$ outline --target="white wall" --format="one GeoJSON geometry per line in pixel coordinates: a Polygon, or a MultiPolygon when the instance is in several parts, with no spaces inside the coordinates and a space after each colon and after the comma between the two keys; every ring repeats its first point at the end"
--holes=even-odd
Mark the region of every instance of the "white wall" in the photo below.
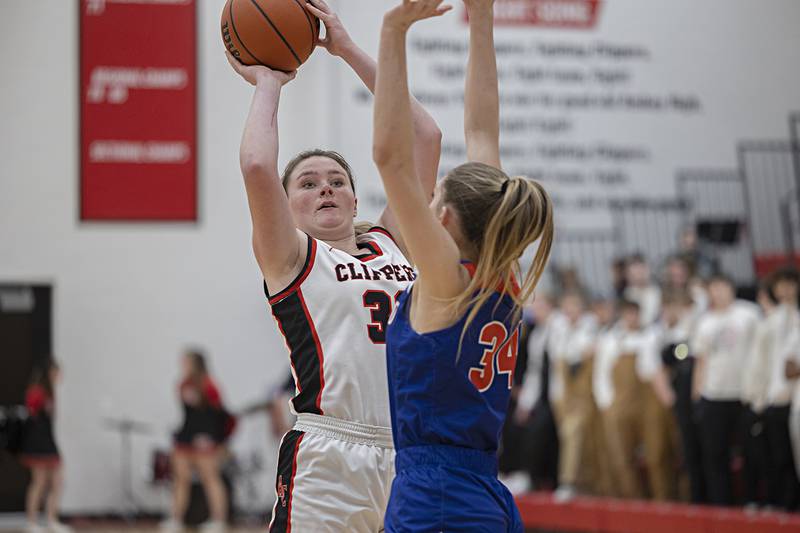
{"type": "MultiPolygon", "coordinates": [[[[59,389],[57,435],[65,459],[66,491],[63,505],[68,512],[115,510],[121,503],[119,437],[101,426],[105,417],[127,417],[152,424],[154,435],[133,438],[135,493],[148,506],[165,503],[165,498],[145,483],[152,448],[169,445],[169,431],[180,419],[174,390],[180,349],[189,343],[206,348],[225,397],[234,409],[257,399],[273,383],[284,379],[288,368],[284,344],[280,342],[263,297],[258,271],[251,252],[249,218],[238,166],[238,144],[252,88],[234,74],[226,62],[218,28],[222,0],[203,0],[199,3],[199,158],[200,222],[196,224],[79,224],[78,219],[78,2],[61,0],[3,0],[0,15],[6,29],[0,36],[2,142],[0,156],[0,282],[42,281],[54,285],[54,351],[64,367],[64,385],[59,389]]],[[[321,93],[339,70],[332,70],[333,60],[317,53],[284,96],[281,112],[282,160],[303,148],[327,142],[321,93]]],[[[235,447],[262,451],[270,471],[263,476],[264,504],[272,502],[269,493],[277,446],[267,443],[265,421],[246,422],[237,434],[235,447]]]]}

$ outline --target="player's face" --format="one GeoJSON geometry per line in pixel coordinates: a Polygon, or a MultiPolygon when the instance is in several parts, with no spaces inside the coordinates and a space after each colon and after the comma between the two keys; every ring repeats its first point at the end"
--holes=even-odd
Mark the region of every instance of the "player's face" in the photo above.
{"type": "Polygon", "coordinates": [[[441,180],[436,184],[431,201],[429,206],[434,215],[457,243],[461,241],[461,231],[453,210],[446,205],[444,200],[445,196],[444,185],[445,180],[441,180]]]}
{"type": "Polygon", "coordinates": [[[339,238],[339,233],[352,232],[357,202],[348,177],[344,169],[332,159],[320,155],[303,160],[294,170],[287,183],[287,192],[291,211],[297,227],[313,236],[325,239],[332,238],[339,238]]]}

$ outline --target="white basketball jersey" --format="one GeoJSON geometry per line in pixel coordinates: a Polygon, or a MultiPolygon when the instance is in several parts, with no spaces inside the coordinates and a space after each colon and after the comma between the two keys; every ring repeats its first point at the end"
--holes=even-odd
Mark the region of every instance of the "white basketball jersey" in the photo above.
{"type": "Polygon", "coordinates": [[[306,263],[298,276],[286,289],[275,295],[267,295],[273,314],[284,337],[289,352],[296,389],[292,404],[295,413],[311,413],[376,426],[390,427],[385,347],[386,326],[398,296],[417,276],[387,230],[375,227],[369,230],[358,245],[365,252],[357,257],[333,248],[324,242],[309,237],[306,263]]]}

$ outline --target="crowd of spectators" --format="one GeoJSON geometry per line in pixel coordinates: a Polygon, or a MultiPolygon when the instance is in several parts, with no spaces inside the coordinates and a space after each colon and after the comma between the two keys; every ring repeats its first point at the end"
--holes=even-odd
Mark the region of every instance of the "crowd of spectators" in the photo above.
{"type": "Polygon", "coordinates": [[[800,314],[798,310],[799,276],[792,266],[783,267],[760,279],[755,292],[738,286],[720,270],[718,262],[686,234],[679,250],[666,259],[655,274],[642,254],[621,258],[612,265],[614,284],[603,296],[589,293],[573,271],[561,271],[559,286],[549,293],[539,292],[525,311],[523,333],[512,400],[504,433],[500,462],[503,478],[513,492],[553,489],[559,502],[584,495],[789,510],[797,510],[800,497],[797,466],[800,462],[800,314]],[[740,296],[750,292],[757,294],[753,302],[740,296]]]}

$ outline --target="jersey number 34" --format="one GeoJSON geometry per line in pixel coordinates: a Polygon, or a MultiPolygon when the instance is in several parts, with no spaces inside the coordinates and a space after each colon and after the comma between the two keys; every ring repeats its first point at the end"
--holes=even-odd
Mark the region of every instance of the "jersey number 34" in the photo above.
{"type": "Polygon", "coordinates": [[[479,344],[485,347],[479,366],[470,368],[469,373],[469,379],[479,392],[484,392],[491,388],[496,376],[507,374],[507,385],[510,390],[513,384],[513,374],[517,361],[519,338],[519,328],[515,329],[510,338],[506,327],[502,322],[494,321],[485,325],[481,330],[479,337],[479,344]]]}

